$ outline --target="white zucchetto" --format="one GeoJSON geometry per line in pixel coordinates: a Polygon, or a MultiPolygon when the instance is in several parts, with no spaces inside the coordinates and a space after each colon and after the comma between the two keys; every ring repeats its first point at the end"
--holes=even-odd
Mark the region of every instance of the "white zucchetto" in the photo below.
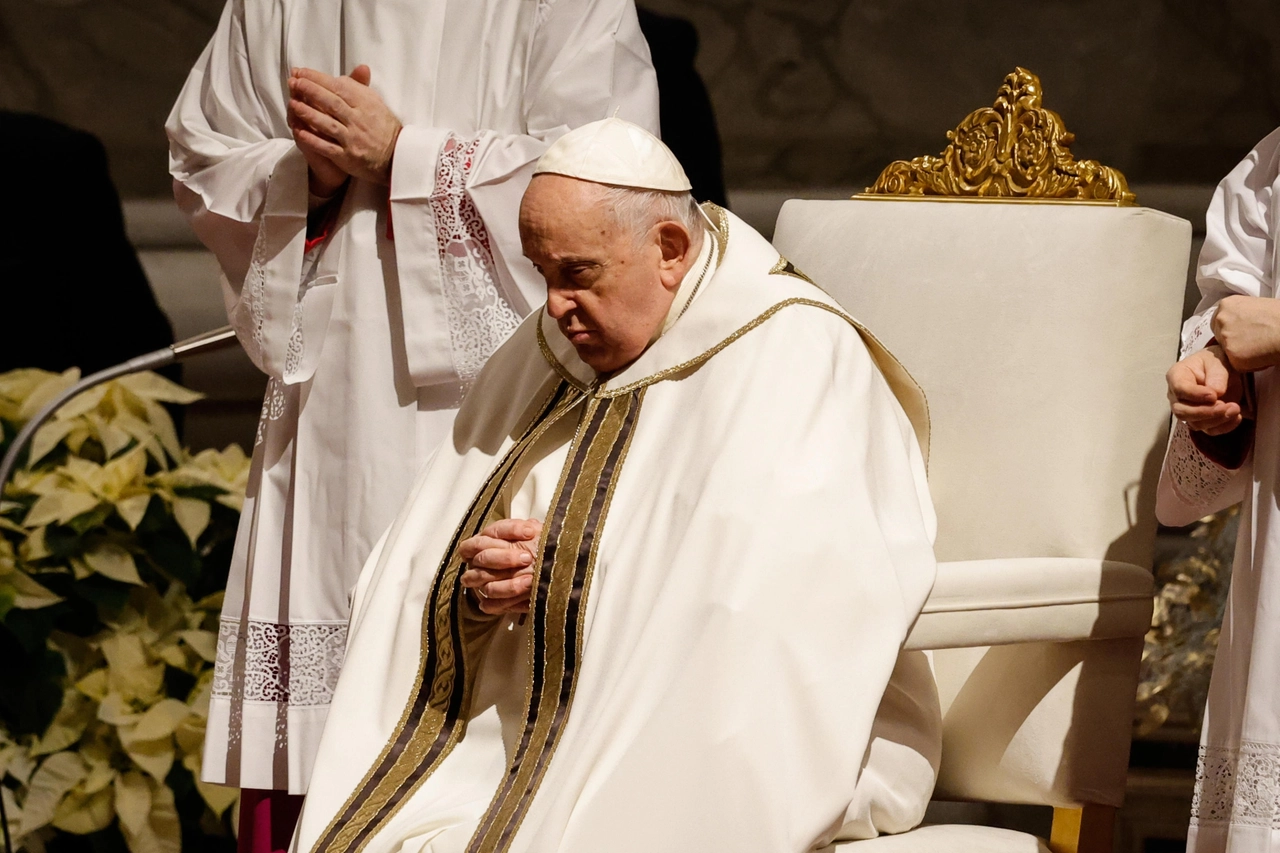
{"type": "Polygon", "coordinates": [[[544,153],[535,166],[534,175],[552,173],[601,184],[643,190],[671,192],[690,192],[691,184],[676,157],[662,141],[641,127],[618,118],[607,118],[578,127],[559,139],[544,153]]]}

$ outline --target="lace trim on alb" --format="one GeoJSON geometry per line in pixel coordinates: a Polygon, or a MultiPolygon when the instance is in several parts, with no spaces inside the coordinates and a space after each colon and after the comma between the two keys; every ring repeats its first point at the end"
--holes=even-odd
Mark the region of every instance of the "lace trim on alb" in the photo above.
{"type": "Polygon", "coordinates": [[[319,706],[331,703],[336,682],[344,660],[347,631],[346,623],[320,623],[288,625],[250,620],[246,626],[246,645],[240,691],[236,689],[235,674],[239,621],[223,619],[220,624],[212,694],[219,697],[236,697],[244,701],[262,701],[286,703],[293,706],[319,706]]]}
{"type": "Polygon", "coordinates": [[[1232,824],[1280,829],[1280,744],[1242,741],[1238,749],[1210,746],[1200,748],[1191,812],[1191,825],[1218,824],[1232,824]]]}
{"type": "Polygon", "coordinates": [[[1230,483],[1235,473],[1216,464],[1202,453],[1192,442],[1189,429],[1185,423],[1179,422],[1175,425],[1167,456],[1167,466],[1173,491],[1183,503],[1193,507],[1209,505],[1223,493],[1230,483]]]}
{"type": "Polygon", "coordinates": [[[264,441],[268,423],[278,420],[284,415],[287,404],[285,393],[284,383],[274,377],[268,379],[264,396],[264,400],[257,427],[254,444],[255,448],[264,441]]]}
{"type": "Polygon", "coordinates": [[[1179,358],[1184,358],[1196,351],[1202,349],[1213,336],[1212,325],[1218,306],[1215,304],[1198,317],[1194,318],[1194,323],[1189,321],[1182,334],[1182,347],[1179,358]]]}
{"type": "MultiPolygon", "coordinates": [[[[242,285],[240,297],[235,313],[247,319],[254,352],[250,354],[260,360],[265,349],[264,338],[266,287],[265,258],[267,240],[265,218],[260,218],[258,231],[255,240],[246,277],[242,285]]],[[[269,192],[271,176],[267,176],[266,187],[269,192]]],[[[238,331],[242,331],[240,323],[236,323],[238,331]]]]}
{"type": "Polygon", "coordinates": [[[466,178],[472,167],[479,140],[466,142],[450,134],[441,149],[434,190],[429,202],[435,217],[443,280],[443,289],[455,371],[464,384],[473,380],[492,353],[519,325],[520,317],[502,295],[497,284],[489,233],[477,208],[466,192],[466,178]]]}

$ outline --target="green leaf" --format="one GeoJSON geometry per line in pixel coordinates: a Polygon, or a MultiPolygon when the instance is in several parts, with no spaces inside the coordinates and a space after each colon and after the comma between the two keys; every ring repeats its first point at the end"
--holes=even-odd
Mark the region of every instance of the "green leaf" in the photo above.
{"type": "Polygon", "coordinates": [[[100,575],[95,575],[75,583],[75,589],[83,599],[100,607],[108,614],[118,613],[128,601],[133,587],[100,575]]]}
{"type": "Polygon", "coordinates": [[[80,692],[73,688],[65,691],[63,703],[57,715],[39,741],[31,751],[32,755],[39,756],[61,751],[77,743],[90,723],[95,717],[94,703],[80,692]]]}
{"type": "Polygon", "coordinates": [[[80,555],[84,548],[83,533],[67,525],[51,525],[44,528],[43,544],[50,556],[63,559],[80,555]]]}
{"type": "Polygon", "coordinates": [[[111,503],[102,502],[93,509],[71,519],[68,525],[81,534],[102,526],[105,521],[113,513],[114,507],[111,503]]]}

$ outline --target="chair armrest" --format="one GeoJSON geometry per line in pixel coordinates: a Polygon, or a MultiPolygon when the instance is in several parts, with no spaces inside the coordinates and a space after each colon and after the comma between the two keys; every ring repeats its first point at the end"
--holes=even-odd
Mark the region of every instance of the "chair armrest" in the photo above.
{"type": "Polygon", "coordinates": [[[1091,639],[1101,640],[1144,636],[1150,625],[1153,603],[1153,579],[1150,572],[1133,564],[1095,559],[1037,557],[939,563],[936,583],[906,643],[906,649],[937,649],[979,647],[1029,642],[1063,642],[1091,639]]]}

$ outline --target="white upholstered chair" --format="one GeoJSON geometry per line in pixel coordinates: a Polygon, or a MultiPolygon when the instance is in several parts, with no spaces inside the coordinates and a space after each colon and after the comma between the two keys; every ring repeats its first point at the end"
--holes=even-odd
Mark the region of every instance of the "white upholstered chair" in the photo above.
{"type": "Polygon", "coordinates": [[[907,647],[932,650],[944,718],[942,761],[935,799],[1053,805],[1055,814],[1051,840],[984,826],[928,826],[900,835],[839,845],[844,853],[1110,852],[1114,811],[1123,799],[1139,655],[1151,612],[1154,489],[1169,420],[1163,375],[1175,356],[1191,230],[1186,221],[1147,208],[1064,203],[858,198],[845,201],[787,201],[773,239],[779,250],[870,328],[922,383],[933,423],[928,475],[939,518],[937,583],[907,647]]]}

